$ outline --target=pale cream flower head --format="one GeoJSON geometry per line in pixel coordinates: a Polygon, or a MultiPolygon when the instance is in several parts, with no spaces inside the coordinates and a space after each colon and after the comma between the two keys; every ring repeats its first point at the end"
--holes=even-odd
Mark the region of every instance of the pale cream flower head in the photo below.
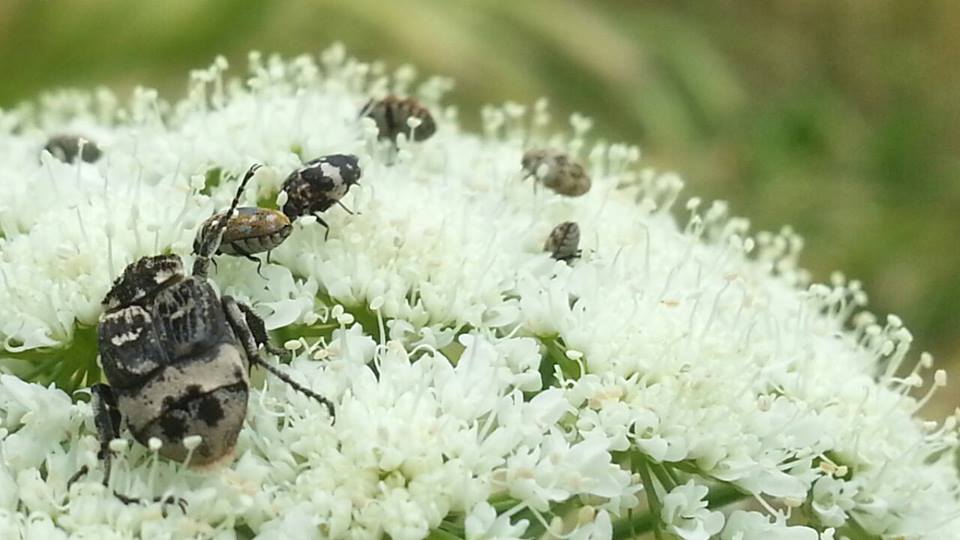
{"type": "Polygon", "coordinates": [[[914,415],[925,399],[910,396],[930,368],[926,355],[909,370],[911,336],[894,317],[883,322],[859,312],[866,299],[858,283],[839,276],[829,285],[811,285],[796,259],[803,242],[791,231],[750,236],[746,220],[730,216],[725,203],[676,205],[683,184],[676,175],[640,168],[638,149],[589,138],[590,121],[575,115],[568,130],[552,131],[545,102],[486,108],[481,135],[461,130],[456,110],[442,104],[450,81],[434,78],[418,84],[410,67],[389,75],[382,65],[355,61],[336,46],[319,56],[286,60],[252,54],[247,75],[229,79],[224,60],[192,74],[187,98],[170,103],[141,88],[125,106],[109,92],[56,94],[0,116],[0,330],[7,369],[84,387],[96,376],[94,331],[104,294],[123,267],[139,257],[167,251],[187,256],[198,224],[229,202],[239,176],[254,162],[264,163],[243,203],[275,206],[281,181],[303,161],[335,152],[359,155],[364,177],[344,200],[355,216],[334,207],[324,215],[332,233],[303,218],[260,275],[251,261],[220,256],[210,280],[219,291],[251,304],[290,353],[292,377],[335,401],[338,416],[332,426],[319,405],[276,380],[255,373],[248,414],[232,466],[201,473],[157,457],[157,448],[118,442],[109,489],[144,498],[173,495],[187,501],[186,511],[156,504],[125,504],[104,489],[91,408],[84,400],[8,375],[0,376],[0,537],[378,538],[521,538],[545,533],[571,538],[623,538],[649,522],[680,538],[832,538],[836,530],[888,537],[960,538],[957,472],[951,460],[957,444],[956,420],[927,425],[914,415]],[[357,114],[370,97],[415,95],[432,113],[438,129],[427,141],[378,140],[376,125],[357,114]],[[530,148],[557,148],[582,164],[592,181],[588,193],[570,198],[523,180],[521,157],[530,148]],[[40,150],[51,134],[71,132],[89,137],[104,152],[98,161],[65,163],[40,150]],[[570,220],[579,224],[581,258],[556,262],[542,248],[553,227],[570,220]],[[67,490],[66,481],[84,464],[93,472],[67,490]],[[651,521],[634,519],[645,508],[651,521]]]}

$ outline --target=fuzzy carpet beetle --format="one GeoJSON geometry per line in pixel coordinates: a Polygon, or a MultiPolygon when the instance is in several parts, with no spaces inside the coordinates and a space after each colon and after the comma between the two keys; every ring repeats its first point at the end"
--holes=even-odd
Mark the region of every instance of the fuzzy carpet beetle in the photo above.
{"type": "Polygon", "coordinates": [[[101,149],[93,142],[83,137],[72,135],[55,135],[50,138],[44,147],[45,150],[62,162],[71,163],[79,156],[82,161],[89,163],[95,162],[101,157],[102,153],[101,149]]]}
{"type": "Polygon", "coordinates": [[[571,160],[567,154],[553,149],[539,149],[525,152],[522,157],[521,163],[525,178],[532,176],[548,188],[559,194],[573,197],[580,196],[588,192],[591,186],[591,179],[581,164],[571,160]]]}
{"type": "Polygon", "coordinates": [[[569,263],[574,259],[580,257],[581,251],[579,248],[580,234],[580,230],[577,222],[567,221],[556,226],[551,232],[544,245],[544,251],[550,253],[551,257],[557,260],[569,263]]]}
{"type": "Polygon", "coordinates": [[[302,216],[309,215],[315,216],[320,224],[326,228],[325,239],[329,234],[329,225],[318,215],[336,204],[352,215],[354,213],[340,202],[352,186],[358,183],[362,173],[357,156],[346,154],[332,154],[309,161],[291,173],[282,185],[281,190],[286,193],[286,200],[282,208],[283,213],[292,221],[302,216]]]}
{"type": "Polygon", "coordinates": [[[369,101],[361,110],[360,116],[373,119],[378,129],[378,139],[396,141],[400,134],[405,134],[411,140],[419,142],[430,138],[436,131],[436,125],[429,110],[414,98],[402,98],[395,96],[388,96],[382,99],[369,101]],[[415,127],[410,127],[409,120],[419,124],[415,127]]]}
{"type": "MultiPolygon", "coordinates": [[[[269,264],[271,251],[283,243],[292,231],[291,220],[282,212],[277,210],[257,207],[239,207],[227,222],[217,254],[221,254],[244,257],[258,263],[258,274],[263,262],[252,255],[266,252],[266,259],[269,264]]],[[[203,236],[209,233],[226,215],[225,211],[207,219],[201,226],[201,231],[194,243],[194,252],[200,248],[197,244],[203,236]]]]}
{"type": "MultiPolygon", "coordinates": [[[[254,166],[245,175],[229,209],[209,227],[201,228],[195,247],[192,275],[185,274],[183,262],[178,255],[146,256],[128,265],[102,301],[105,311],[98,324],[98,341],[103,371],[108,384],[95,384],[91,389],[94,399],[95,422],[101,446],[99,456],[105,467],[104,484],[109,480],[111,457],[110,442],[118,437],[123,419],[137,441],[147,446],[153,437],[162,443],[158,451],[163,456],[181,463],[189,459],[189,466],[211,465],[229,460],[246,415],[251,364],[257,364],[302,393],[326,405],[332,418],[334,411],[332,402],[299,384],[264,360],[257,348],[261,345],[274,355],[283,351],[270,345],[264,323],[251,309],[228,296],[219,297],[207,279],[211,257],[216,253],[245,186],[258,167],[254,166]],[[199,435],[200,444],[189,449],[183,439],[199,435]]],[[[124,502],[139,502],[139,499],[116,494],[124,502]]],[[[85,465],[72,479],[71,483],[87,472],[85,465]]]]}

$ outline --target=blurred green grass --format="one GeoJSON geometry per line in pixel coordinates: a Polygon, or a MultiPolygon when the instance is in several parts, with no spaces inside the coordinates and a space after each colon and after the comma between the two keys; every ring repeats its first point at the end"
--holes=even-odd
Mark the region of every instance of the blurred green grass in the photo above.
{"type": "MultiPolygon", "coordinates": [[[[108,85],[123,92],[138,84],[159,87],[168,97],[181,94],[188,69],[204,66],[221,52],[239,67],[250,49],[291,54],[316,51],[342,40],[353,54],[394,64],[410,62],[427,72],[449,75],[458,81],[452,100],[463,108],[465,120],[477,122],[479,104],[511,100],[525,103],[549,95],[558,119],[575,110],[597,119],[597,134],[640,144],[650,164],[680,172],[690,183],[688,193],[730,200],[736,212],[750,217],[758,230],[792,224],[808,239],[804,262],[822,281],[836,268],[865,282],[874,312],[901,314],[915,335],[918,349],[930,350],[960,376],[960,276],[960,61],[960,2],[933,0],[916,3],[880,1],[594,1],[551,0],[446,2],[442,0],[372,1],[169,0],[165,2],[5,0],[0,6],[0,107],[8,107],[51,87],[108,85]]],[[[940,399],[941,411],[960,404],[957,385],[940,399]]]]}

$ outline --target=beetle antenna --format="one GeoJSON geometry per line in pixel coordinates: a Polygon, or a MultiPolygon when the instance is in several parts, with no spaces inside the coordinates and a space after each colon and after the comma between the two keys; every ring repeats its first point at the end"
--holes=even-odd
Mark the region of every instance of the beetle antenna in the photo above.
{"type": "Polygon", "coordinates": [[[202,227],[194,244],[194,254],[195,258],[193,270],[193,274],[203,277],[207,275],[210,262],[220,246],[223,234],[229,221],[238,207],[240,200],[248,182],[262,165],[257,163],[249,168],[240,183],[228,211],[221,214],[221,218],[217,220],[209,227],[202,227]]]}
{"type": "Polygon", "coordinates": [[[241,181],[233,199],[227,216],[222,227],[225,227],[226,223],[233,214],[238,206],[243,193],[249,180],[253,177],[258,169],[262,167],[262,164],[254,163],[248,170],[241,181]]]}

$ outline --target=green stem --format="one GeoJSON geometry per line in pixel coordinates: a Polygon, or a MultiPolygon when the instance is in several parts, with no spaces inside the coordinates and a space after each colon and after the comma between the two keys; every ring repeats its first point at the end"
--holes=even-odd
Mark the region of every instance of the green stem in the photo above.
{"type": "Polygon", "coordinates": [[[629,516],[627,519],[619,520],[613,524],[613,530],[612,539],[624,539],[633,538],[653,530],[655,523],[655,519],[652,513],[648,512],[644,512],[634,516],[629,516]]]}
{"type": "Polygon", "coordinates": [[[712,488],[711,488],[706,497],[708,503],[708,507],[712,509],[723,507],[750,497],[750,493],[745,493],[732,484],[724,483],[712,488]]]}
{"type": "MultiPolygon", "coordinates": [[[[658,524],[659,507],[655,509],[652,498],[648,498],[650,511],[635,515],[616,521],[613,525],[613,538],[620,540],[631,538],[653,531],[658,524]]],[[[722,483],[711,488],[706,498],[709,508],[714,509],[720,508],[747,498],[751,496],[732,484],[722,483]]],[[[644,480],[644,488],[649,492],[647,481],[644,477],[644,465],[636,469],[644,480]]],[[[664,467],[665,471],[669,471],[669,467],[664,467]]],[[[650,477],[649,473],[645,473],[648,479],[650,477]]]]}
{"type": "Polygon", "coordinates": [[[580,506],[580,503],[575,497],[558,504],[551,506],[548,512],[542,513],[538,518],[530,508],[525,509],[517,513],[511,520],[515,522],[520,519],[527,519],[530,523],[524,536],[530,538],[539,538],[547,531],[547,527],[550,523],[550,517],[555,516],[563,517],[572,509],[580,506]]]}
{"type": "Polygon", "coordinates": [[[675,470],[670,466],[664,463],[660,466],[663,472],[670,480],[672,486],[677,486],[681,484],[678,478],[675,470]]]}
{"type": "Polygon", "coordinates": [[[444,530],[441,528],[431,530],[426,540],[462,540],[460,537],[444,530]]]}
{"type": "Polygon", "coordinates": [[[665,464],[652,464],[648,463],[649,468],[660,482],[666,492],[670,492],[675,487],[679,485],[674,475],[669,470],[665,464]]]}
{"type": "Polygon", "coordinates": [[[881,540],[881,536],[871,534],[867,531],[857,522],[855,518],[851,515],[845,524],[841,529],[842,535],[854,540],[881,540]]]}
{"type": "Polygon", "coordinates": [[[644,488],[650,511],[652,529],[657,540],[663,540],[661,525],[661,515],[662,507],[657,494],[653,480],[650,473],[650,468],[649,464],[646,460],[642,460],[638,469],[644,488]]]}
{"type": "Polygon", "coordinates": [[[495,495],[489,498],[487,502],[495,509],[498,514],[510,509],[519,504],[519,501],[507,494],[498,494],[500,495],[495,495]]]}
{"type": "Polygon", "coordinates": [[[578,379],[582,376],[580,364],[568,358],[566,355],[567,350],[561,343],[558,337],[553,336],[551,337],[540,337],[539,340],[545,348],[546,352],[540,366],[541,377],[544,387],[556,386],[558,382],[555,371],[555,366],[559,366],[560,370],[567,379],[578,379]]]}

